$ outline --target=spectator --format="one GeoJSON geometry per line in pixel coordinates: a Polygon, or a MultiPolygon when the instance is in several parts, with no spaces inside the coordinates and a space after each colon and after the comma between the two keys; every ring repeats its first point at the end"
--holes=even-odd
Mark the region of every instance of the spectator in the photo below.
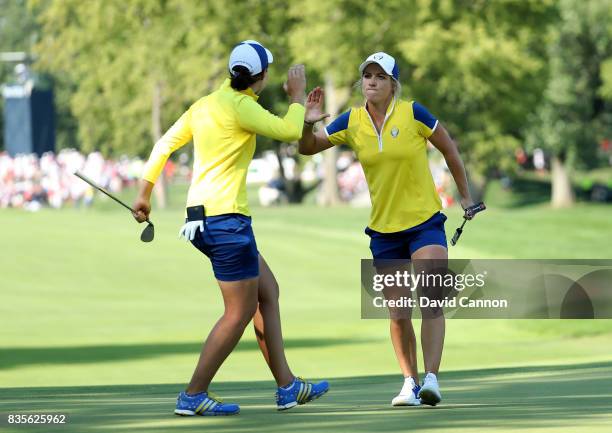
{"type": "Polygon", "coordinates": [[[36,211],[45,206],[60,208],[67,204],[88,206],[93,202],[94,190],[72,174],[76,171],[81,171],[104,187],[114,192],[119,192],[126,186],[131,184],[140,177],[143,164],[140,159],[123,157],[117,161],[105,160],[99,152],[93,152],[86,156],[73,149],[63,149],[58,154],[46,153],[39,158],[34,154],[18,155],[12,158],[5,152],[0,152],[0,208],[21,208],[32,211],[36,211]]]}

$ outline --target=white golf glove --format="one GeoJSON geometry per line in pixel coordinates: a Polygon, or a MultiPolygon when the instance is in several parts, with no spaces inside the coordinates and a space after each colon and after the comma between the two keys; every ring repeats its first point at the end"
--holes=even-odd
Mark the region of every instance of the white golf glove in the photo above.
{"type": "Polygon", "coordinates": [[[192,242],[199,227],[200,232],[204,232],[204,221],[200,220],[198,221],[190,221],[184,224],[180,230],[179,234],[179,238],[183,237],[187,240],[192,242]]]}

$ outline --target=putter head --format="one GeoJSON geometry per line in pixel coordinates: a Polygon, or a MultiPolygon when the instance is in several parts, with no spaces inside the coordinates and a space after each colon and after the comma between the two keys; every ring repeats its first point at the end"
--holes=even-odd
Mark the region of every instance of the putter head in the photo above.
{"type": "Polygon", "coordinates": [[[148,224],[143,231],[140,238],[142,242],[151,242],[154,238],[154,224],[147,220],[148,224]]]}

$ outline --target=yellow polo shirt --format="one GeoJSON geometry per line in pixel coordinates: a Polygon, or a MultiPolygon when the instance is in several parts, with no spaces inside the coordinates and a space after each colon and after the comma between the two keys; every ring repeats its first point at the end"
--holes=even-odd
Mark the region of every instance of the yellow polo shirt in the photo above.
{"type": "Polygon", "coordinates": [[[287,142],[297,140],[301,137],[305,111],[304,106],[296,103],[291,104],[284,118],[277,117],[265,109],[257,102],[258,96],[249,88],[243,91],[233,90],[228,78],[218,90],[198,100],[186,111],[155,145],[144,169],[143,179],[153,183],[157,180],[170,154],[193,139],[194,153],[193,178],[188,193],[187,206],[205,205],[206,216],[234,213],[249,215],[246,188],[247,171],[255,150],[256,134],[287,142]]]}
{"type": "Polygon", "coordinates": [[[429,166],[427,155],[427,139],[438,125],[438,121],[419,103],[394,100],[389,107],[382,128],[382,133],[378,133],[365,106],[354,108],[344,113],[327,126],[325,130],[330,142],[335,145],[346,144],[354,150],[364,170],[370,193],[372,205],[369,227],[377,232],[390,233],[401,231],[415,226],[425,221],[442,209],[429,166]]]}

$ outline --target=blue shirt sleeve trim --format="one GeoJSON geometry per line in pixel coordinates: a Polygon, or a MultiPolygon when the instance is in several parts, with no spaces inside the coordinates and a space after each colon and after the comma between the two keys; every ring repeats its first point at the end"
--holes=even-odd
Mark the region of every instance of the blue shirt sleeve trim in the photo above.
{"type": "Polygon", "coordinates": [[[336,133],[347,129],[348,127],[349,119],[351,110],[349,110],[338,117],[330,124],[325,129],[328,136],[332,135],[336,133]]]}
{"type": "Polygon", "coordinates": [[[437,120],[425,107],[415,101],[413,104],[413,112],[415,120],[416,120],[422,123],[432,130],[436,127],[437,120]]]}

